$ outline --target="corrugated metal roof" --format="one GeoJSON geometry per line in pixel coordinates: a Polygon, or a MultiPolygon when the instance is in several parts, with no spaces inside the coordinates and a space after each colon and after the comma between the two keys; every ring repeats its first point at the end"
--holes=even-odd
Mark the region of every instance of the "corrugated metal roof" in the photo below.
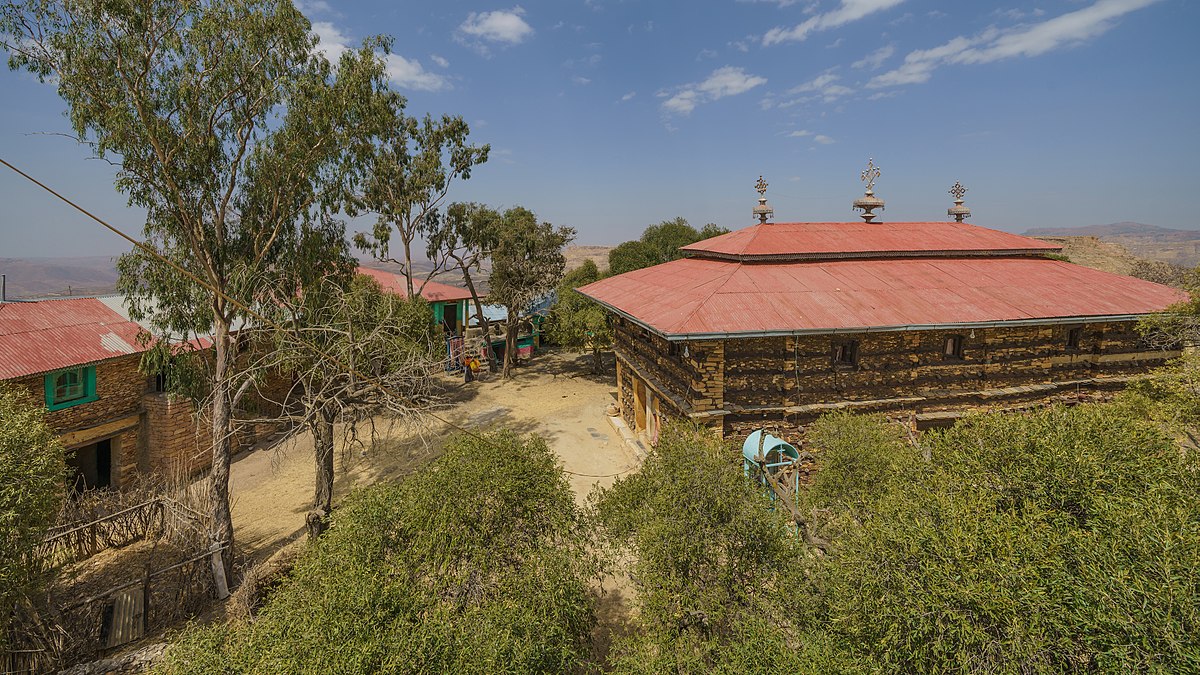
{"type": "Polygon", "coordinates": [[[601,280],[578,289],[586,295],[666,336],[731,335],[935,327],[941,325],[975,324],[1134,316],[1157,312],[1187,297],[1181,290],[1042,257],[969,257],[965,258],[921,258],[754,262],[687,258],[601,280]]]}
{"type": "Polygon", "coordinates": [[[826,223],[771,223],[756,225],[682,247],[683,251],[699,256],[751,259],[756,258],[829,259],[875,257],[926,257],[936,254],[948,256],[1012,254],[1018,252],[1049,252],[1061,250],[1061,246],[1039,240],[963,223],[951,222],[892,222],[882,223],[846,222],[826,223]]]}
{"type": "Polygon", "coordinates": [[[0,303],[0,379],[10,379],[93,363],[115,357],[145,351],[137,340],[142,327],[114,311],[98,298],[77,298],[34,302],[0,303]]]}
{"type": "MultiPolygon", "coordinates": [[[[414,288],[421,288],[420,293],[422,297],[431,302],[446,302],[463,300],[472,298],[469,290],[433,281],[424,282],[423,289],[421,281],[414,279],[414,288]]],[[[358,267],[358,273],[374,278],[383,289],[405,297],[408,295],[406,278],[401,274],[363,267],[358,267]]]]}

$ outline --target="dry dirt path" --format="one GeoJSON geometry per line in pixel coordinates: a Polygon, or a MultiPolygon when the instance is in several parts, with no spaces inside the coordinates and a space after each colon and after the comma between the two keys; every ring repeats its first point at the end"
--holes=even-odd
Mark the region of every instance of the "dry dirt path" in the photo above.
{"type": "MultiPolygon", "coordinates": [[[[541,435],[560,458],[581,505],[595,484],[612,485],[612,474],[633,469],[636,459],[606,421],[605,409],[615,396],[610,377],[594,378],[587,375],[587,359],[570,354],[544,353],[517,370],[515,377],[505,382],[498,377],[462,386],[447,378],[451,403],[439,415],[463,427],[482,429],[501,427],[541,435]]],[[[244,556],[258,562],[283,545],[302,536],[313,493],[315,476],[310,435],[304,434],[273,449],[252,451],[235,458],[230,474],[235,535],[244,556]]],[[[378,426],[375,444],[366,439],[365,446],[340,447],[336,468],[335,502],[341,499],[355,486],[395,478],[409,472],[436,457],[445,438],[454,432],[439,422],[431,422],[422,429],[378,426]]]]}

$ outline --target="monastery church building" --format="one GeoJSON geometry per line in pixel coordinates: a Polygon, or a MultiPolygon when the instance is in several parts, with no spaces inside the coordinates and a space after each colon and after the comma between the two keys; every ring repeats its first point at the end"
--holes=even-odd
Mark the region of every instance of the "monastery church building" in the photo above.
{"type": "Polygon", "coordinates": [[[853,203],[864,222],[769,222],[772,212],[765,198],[766,183],[759,179],[758,224],[684,247],[685,258],[601,280],[578,289],[613,313],[619,409],[626,424],[653,443],[664,415],[691,418],[733,439],[763,426],[788,437],[826,411],[883,412],[913,421],[918,427],[948,424],[968,410],[984,407],[1014,409],[1056,400],[1077,400],[1122,387],[1129,379],[1180,354],[1147,347],[1135,329],[1139,319],[1187,298],[1180,290],[1051,258],[1062,248],[1047,242],[969,224],[960,184],[950,191],[957,198],[948,222],[875,222],[883,203],[871,189],[879,170],[868,164],[866,195],[853,203]]]}

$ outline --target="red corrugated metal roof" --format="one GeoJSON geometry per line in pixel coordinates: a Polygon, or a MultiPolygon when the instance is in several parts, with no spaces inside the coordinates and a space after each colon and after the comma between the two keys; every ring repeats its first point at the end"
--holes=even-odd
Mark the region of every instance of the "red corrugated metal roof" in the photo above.
{"type": "Polygon", "coordinates": [[[93,363],[115,357],[144,351],[137,338],[142,329],[138,324],[125,318],[95,297],[34,302],[0,303],[0,379],[10,379],[93,363]]]}
{"type": "Polygon", "coordinates": [[[810,332],[891,328],[920,328],[944,325],[1141,315],[1156,312],[1187,297],[1182,291],[1153,283],[1040,257],[948,257],[817,261],[751,262],[687,258],[601,280],[578,289],[584,294],[666,336],[810,332]]]}
{"type": "Polygon", "coordinates": [[[698,242],[681,248],[694,255],[750,259],[763,257],[797,259],[815,259],[912,256],[923,257],[937,253],[954,256],[1011,254],[1019,252],[1048,252],[1061,250],[1061,246],[1039,240],[963,223],[949,222],[894,222],[869,224],[864,222],[842,222],[838,223],[770,223],[753,226],[698,242]]]}
{"type": "MultiPolygon", "coordinates": [[[[424,288],[420,280],[414,279],[414,288],[421,288],[420,293],[422,297],[431,302],[446,302],[463,300],[471,298],[471,292],[465,289],[433,281],[424,282],[424,288]]],[[[358,267],[358,273],[374,278],[383,289],[405,297],[408,295],[406,278],[401,274],[363,267],[358,267]]]]}

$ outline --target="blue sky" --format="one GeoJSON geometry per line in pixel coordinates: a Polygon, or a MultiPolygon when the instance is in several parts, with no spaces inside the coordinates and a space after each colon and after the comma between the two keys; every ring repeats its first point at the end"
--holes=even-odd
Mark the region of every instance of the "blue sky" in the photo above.
{"type": "MultiPolygon", "coordinates": [[[[1133,220],[1169,227],[1200,228],[1190,201],[1195,192],[1200,112],[1200,3],[1183,0],[1072,0],[998,3],[903,0],[726,0],[702,2],[631,0],[561,0],[515,4],[466,2],[419,3],[306,1],[300,4],[331,53],[379,32],[395,36],[392,83],[408,97],[410,114],[460,114],[471,124],[473,140],[492,145],[492,159],[452,191],[452,199],[530,207],[545,220],[578,228],[578,243],[609,244],[636,237],[645,226],[680,214],[697,226],[710,222],[733,228],[751,224],[755,180],[763,174],[778,221],[855,220],[850,204],[862,191],[859,174],[871,156],[883,171],[875,190],[887,203],[884,220],[942,220],[952,198],[945,192],[956,179],[966,185],[974,223],[1013,231],[1133,220]]],[[[134,233],[140,230],[139,217],[112,188],[112,170],[57,133],[67,129],[60,98],[26,74],[0,72],[0,154],[134,233]]],[[[108,254],[124,251],[122,243],[8,172],[0,175],[0,257],[108,254]]]]}

